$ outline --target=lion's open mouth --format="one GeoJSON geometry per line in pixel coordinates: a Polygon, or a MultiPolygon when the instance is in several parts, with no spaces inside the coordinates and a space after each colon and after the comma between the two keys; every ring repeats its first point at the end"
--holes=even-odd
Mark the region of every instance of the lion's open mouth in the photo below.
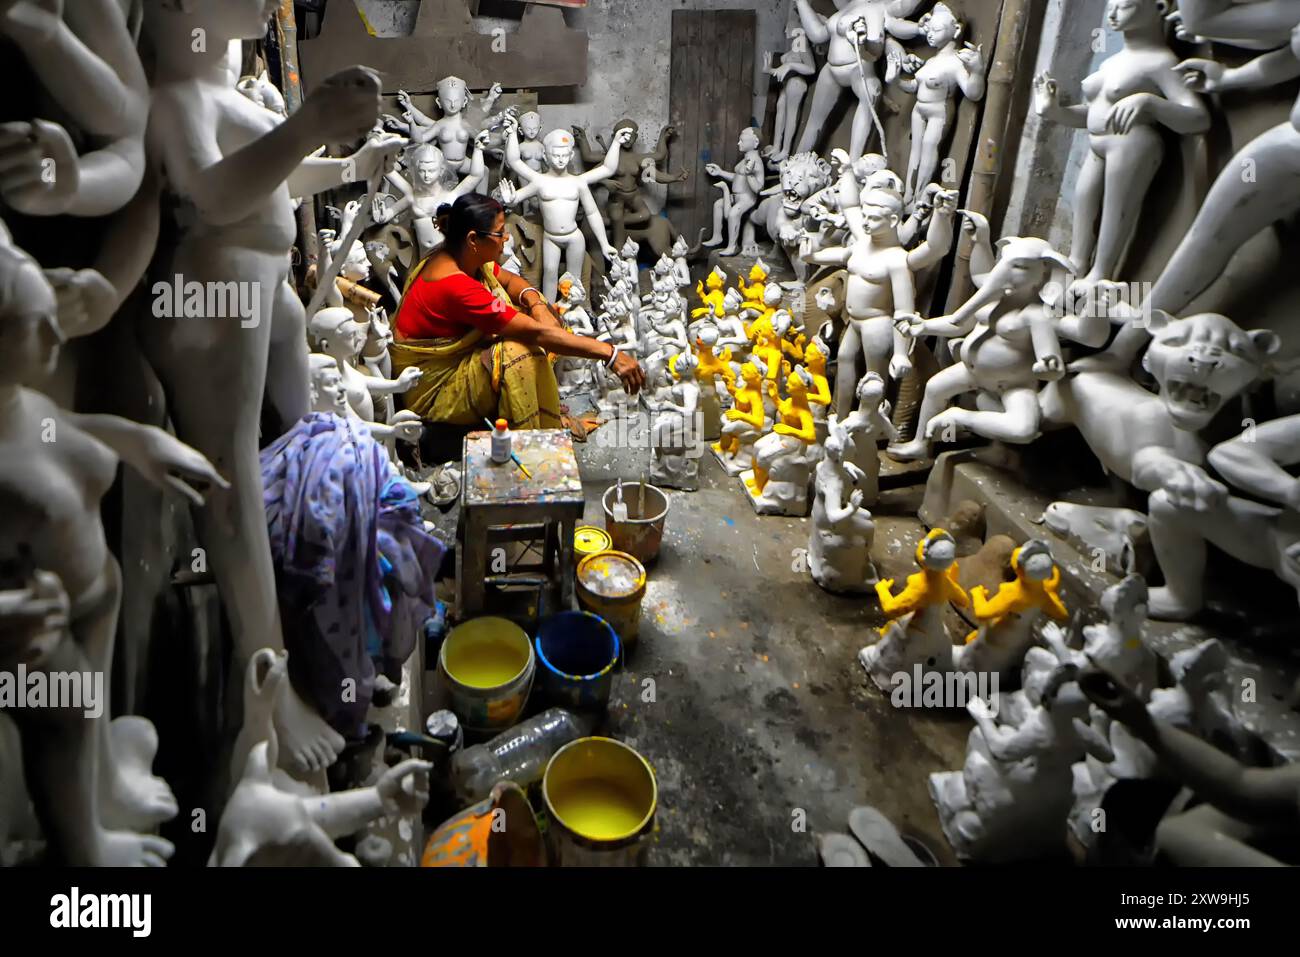
{"type": "Polygon", "coordinates": [[[1182,380],[1175,379],[1169,381],[1167,385],[1169,398],[1174,402],[1199,412],[1208,413],[1218,409],[1223,400],[1221,395],[1200,384],[1182,380]]]}

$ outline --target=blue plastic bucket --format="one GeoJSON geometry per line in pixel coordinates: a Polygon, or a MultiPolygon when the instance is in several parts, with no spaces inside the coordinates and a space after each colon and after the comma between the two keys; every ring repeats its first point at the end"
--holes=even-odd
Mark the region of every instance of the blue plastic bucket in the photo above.
{"type": "Polygon", "coordinates": [[[612,626],[600,616],[584,611],[567,611],[548,617],[540,623],[535,641],[538,690],[543,699],[543,707],[557,706],[571,710],[589,711],[605,709],[610,697],[614,670],[620,657],[620,640],[612,626]]]}

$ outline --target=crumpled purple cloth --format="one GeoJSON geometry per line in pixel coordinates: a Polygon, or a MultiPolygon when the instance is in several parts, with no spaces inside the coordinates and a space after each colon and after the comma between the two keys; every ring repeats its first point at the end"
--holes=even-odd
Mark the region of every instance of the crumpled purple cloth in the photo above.
{"type": "Polygon", "coordinates": [[[394,680],[414,647],[418,629],[435,602],[434,578],[442,559],[443,545],[425,531],[413,489],[392,475],[386,450],[362,424],[331,413],[313,412],[260,453],[264,501],[291,681],[334,729],[353,741],[361,736],[377,673],[372,656],[377,637],[379,666],[394,680]]]}

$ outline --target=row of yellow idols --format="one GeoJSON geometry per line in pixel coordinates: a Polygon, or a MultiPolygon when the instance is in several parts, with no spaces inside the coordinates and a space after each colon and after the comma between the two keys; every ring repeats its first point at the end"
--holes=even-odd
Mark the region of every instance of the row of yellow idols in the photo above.
{"type": "MultiPolygon", "coordinates": [[[[739,278],[730,299],[731,312],[750,312],[755,318],[742,326],[748,340],[747,355],[737,358],[760,360],[742,362],[739,381],[731,364],[733,353],[729,346],[716,351],[697,337],[695,341],[699,381],[707,386],[721,379],[732,397],[734,406],[723,414],[728,420],[745,422],[761,431],[765,422],[765,395],[777,406],[773,431],[811,445],[817,438],[815,422],[831,403],[832,397],[826,371],[828,355],[790,323],[774,321],[779,313],[788,316],[781,308],[783,293],[778,283],[766,283],[770,272],[760,261],[749,270],[748,283],[739,278]],[[792,363],[802,363],[805,375],[792,368],[792,363]],[[783,375],[786,395],[780,393],[783,375]]],[[[691,311],[692,320],[722,319],[729,312],[725,274],[716,268],[696,288],[703,305],[691,311]]],[[[738,435],[725,435],[714,447],[719,453],[734,454],[742,443],[738,435]]],[[[764,476],[758,468],[750,489],[761,493],[764,476]]]]}

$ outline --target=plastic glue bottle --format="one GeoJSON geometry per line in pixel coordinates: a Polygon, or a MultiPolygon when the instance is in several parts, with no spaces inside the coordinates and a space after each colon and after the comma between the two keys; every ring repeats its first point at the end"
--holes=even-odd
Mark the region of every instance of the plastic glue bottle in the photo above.
{"type": "Polygon", "coordinates": [[[491,435],[490,458],[493,463],[502,464],[510,462],[511,458],[511,438],[507,421],[503,418],[498,418],[495,422],[491,435]]]}

